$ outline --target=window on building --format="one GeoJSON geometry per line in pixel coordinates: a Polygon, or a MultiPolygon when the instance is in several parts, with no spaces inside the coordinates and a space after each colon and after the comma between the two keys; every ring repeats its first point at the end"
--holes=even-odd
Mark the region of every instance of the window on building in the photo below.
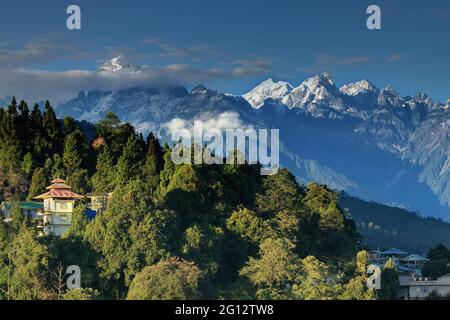
{"type": "Polygon", "coordinates": [[[67,204],[63,203],[61,203],[60,206],[61,209],[66,210],[67,208],[67,204]]]}

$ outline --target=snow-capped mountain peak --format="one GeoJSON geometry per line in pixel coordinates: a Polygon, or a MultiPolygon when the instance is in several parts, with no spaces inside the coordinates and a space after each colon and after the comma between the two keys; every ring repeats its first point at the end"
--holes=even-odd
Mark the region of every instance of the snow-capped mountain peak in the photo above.
{"type": "Polygon", "coordinates": [[[397,107],[401,107],[405,105],[405,101],[403,97],[399,94],[390,86],[387,86],[381,90],[378,97],[378,104],[382,106],[390,105],[393,106],[397,107]]]}
{"type": "Polygon", "coordinates": [[[126,61],[126,59],[121,55],[118,56],[113,58],[105,63],[101,66],[99,67],[98,72],[115,72],[122,71],[135,72],[140,71],[141,67],[130,63],[126,61]]]}
{"type": "Polygon", "coordinates": [[[304,81],[302,84],[303,85],[310,87],[324,86],[328,87],[330,86],[334,88],[335,84],[329,73],[325,72],[320,74],[319,74],[304,81]]]}
{"type": "Polygon", "coordinates": [[[357,96],[361,94],[366,94],[370,93],[379,92],[379,89],[368,80],[366,79],[353,83],[347,84],[340,88],[340,92],[349,96],[357,96]]]}
{"type": "Polygon", "coordinates": [[[312,105],[316,105],[330,107],[336,109],[343,109],[344,104],[339,95],[339,91],[331,77],[328,73],[322,73],[305,80],[299,87],[293,89],[291,93],[283,99],[283,103],[290,108],[308,108],[311,113],[316,113],[316,108],[312,105]]]}
{"type": "Polygon", "coordinates": [[[244,95],[243,94],[243,98],[247,100],[253,108],[257,109],[262,107],[267,99],[272,99],[278,101],[280,101],[292,91],[293,87],[289,83],[282,81],[275,81],[271,78],[269,78],[244,95]]]}

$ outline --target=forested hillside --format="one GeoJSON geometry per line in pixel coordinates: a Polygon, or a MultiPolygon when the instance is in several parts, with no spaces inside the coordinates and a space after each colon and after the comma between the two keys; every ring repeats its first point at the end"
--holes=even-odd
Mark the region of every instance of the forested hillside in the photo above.
{"type": "Polygon", "coordinates": [[[14,102],[5,110],[0,109],[0,148],[1,200],[16,201],[30,198],[43,191],[52,178],[64,176],[76,191],[83,194],[92,191],[97,193],[114,192],[108,208],[91,222],[86,219],[84,202],[80,203],[73,214],[71,230],[62,238],[38,237],[36,227],[15,209],[12,223],[0,222],[0,297],[7,299],[149,299],[221,298],[258,299],[372,299],[376,295],[365,287],[367,253],[361,252],[356,260],[360,237],[353,222],[338,206],[336,193],[323,186],[313,184],[301,188],[288,170],[281,170],[276,176],[262,177],[258,166],[238,165],[206,166],[174,165],[171,159],[171,150],[168,146],[162,147],[152,134],[145,140],[131,125],[122,123],[112,113],[96,125],[94,139],[88,139],[74,119],[57,120],[51,106],[47,103],[43,115],[36,105],[31,112],[24,101],[18,105],[14,102]],[[78,265],[82,271],[82,290],[65,290],[62,271],[69,265],[78,265]]]}
{"type": "Polygon", "coordinates": [[[450,224],[438,219],[422,217],[415,213],[399,208],[385,205],[373,202],[364,201],[344,193],[341,193],[339,200],[340,206],[348,212],[357,225],[358,230],[362,235],[364,239],[363,244],[371,248],[387,248],[394,247],[412,253],[425,254],[431,248],[440,243],[450,246],[450,224]]]}
{"type": "MultiPolygon", "coordinates": [[[[0,109],[0,200],[13,203],[31,198],[43,192],[52,179],[63,176],[76,192],[85,195],[90,192],[98,194],[113,193],[106,211],[90,222],[85,215],[86,203],[81,200],[74,212],[70,231],[63,238],[38,237],[37,227],[25,219],[19,210],[13,209],[12,223],[0,222],[0,297],[8,299],[165,299],[205,298],[270,299],[373,299],[378,295],[365,287],[367,253],[358,251],[366,245],[395,246],[406,250],[422,252],[440,242],[448,243],[448,225],[437,220],[420,218],[406,211],[360,200],[336,193],[325,186],[314,184],[302,187],[286,168],[274,176],[262,177],[259,166],[239,165],[174,165],[171,159],[172,150],[167,145],[163,147],[152,134],[145,138],[128,123],[123,123],[111,112],[98,124],[80,123],[71,118],[57,119],[49,102],[42,113],[37,104],[31,111],[26,103],[13,101],[6,109],[0,109]],[[79,265],[82,271],[82,290],[65,290],[62,271],[69,265],[79,265]]],[[[203,151],[193,145],[193,153],[203,151]]]]}

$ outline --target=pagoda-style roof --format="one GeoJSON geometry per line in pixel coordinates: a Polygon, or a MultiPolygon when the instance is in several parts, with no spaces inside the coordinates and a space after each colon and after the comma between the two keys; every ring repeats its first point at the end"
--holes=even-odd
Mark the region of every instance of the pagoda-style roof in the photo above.
{"type": "Polygon", "coordinates": [[[61,199],[80,199],[84,197],[72,191],[71,190],[71,186],[67,185],[65,180],[59,178],[52,181],[52,185],[46,188],[48,192],[38,196],[33,199],[39,200],[50,199],[50,198],[61,199]]]}
{"type": "Polygon", "coordinates": [[[67,185],[65,180],[61,179],[56,179],[52,181],[52,185],[49,186],[45,189],[49,190],[60,189],[65,190],[69,190],[72,188],[68,185],[67,185]]]}

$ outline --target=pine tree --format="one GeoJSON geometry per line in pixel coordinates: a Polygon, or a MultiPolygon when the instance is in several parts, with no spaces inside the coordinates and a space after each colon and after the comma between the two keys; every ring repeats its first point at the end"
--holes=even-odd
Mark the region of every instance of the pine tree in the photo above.
{"type": "Polygon", "coordinates": [[[380,299],[385,300],[393,300],[398,299],[398,296],[400,288],[399,276],[394,263],[392,259],[389,259],[386,263],[381,274],[381,288],[379,291],[379,295],[380,299]]]}
{"type": "Polygon", "coordinates": [[[33,163],[33,158],[31,153],[29,151],[24,157],[22,162],[21,164],[21,168],[24,173],[28,176],[32,173],[33,163]]]}
{"type": "Polygon", "coordinates": [[[37,196],[45,191],[46,186],[48,186],[49,182],[47,177],[46,177],[44,168],[36,168],[34,172],[31,180],[31,184],[29,190],[27,198],[28,201],[30,201],[36,196],[37,196]]]}
{"type": "Polygon", "coordinates": [[[147,152],[145,164],[143,168],[143,174],[146,179],[153,190],[157,189],[159,185],[159,176],[161,171],[163,167],[163,152],[158,140],[152,133],[148,136],[147,143],[147,152]]]}
{"type": "Polygon", "coordinates": [[[113,156],[108,145],[104,145],[101,150],[98,157],[97,156],[96,172],[92,178],[92,182],[93,190],[96,194],[102,195],[107,193],[111,193],[114,189],[115,185],[115,168],[113,162],[113,156]]]}
{"type": "Polygon", "coordinates": [[[87,206],[83,204],[79,205],[74,209],[72,213],[72,217],[71,226],[66,235],[63,236],[67,237],[76,237],[82,239],[84,236],[85,231],[87,226],[89,222],[86,215],[87,206]]]}
{"type": "Polygon", "coordinates": [[[18,203],[13,203],[11,206],[10,219],[11,217],[12,221],[11,225],[14,231],[18,232],[24,224],[26,221],[25,217],[18,203]]]}
{"type": "Polygon", "coordinates": [[[17,103],[14,97],[11,103],[8,107],[6,113],[4,113],[4,117],[2,125],[0,129],[2,133],[0,143],[0,169],[4,168],[3,169],[7,171],[11,169],[17,169],[20,165],[22,159],[23,153],[23,146],[21,143],[19,130],[20,126],[19,119],[19,114],[17,108],[17,103]]]}
{"type": "Polygon", "coordinates": [[[31,135],[31,147],[32,153],[38,163],[42,163],[45,159],[44,157],[46,152],[46,144],[44,132],[43,127],[43,116],[40,109],[39,105],[35,104],[31,113],[30,118],[30,122],[31,129],[30,127],[31,135]]]}
{"type": "Polygon", "coordinates": [[[18,124],[20,124],[20,130],[18,131],[19,139],[23,149],[23,153],[29,152],[30,150],[30,142],[29,140],[31,127],[30,116],[30,111],[26,102],[22,100],[19,105],[18,108],[19,113],[18,118],[18,124]]]}
{"type": "Polygon", "coordinates": [[[47,247],[39,243],[36,239],[36,234],[30,229],[23,225],[18,234],[12,240],[11,250],[9,252],[9,256],[12,272],[11,276],[9,298],[16,300],[44,300],[49,298],[49,294],[45,287],[45,271],[48,265],[49,253],[47,247]]]}
{"type": "Polygon", "coordinates": [[[46,146],[47,156],[52,155],[58,153],[62,151],[62,143],[63,141],[62,136],[62,132],[61,127],[56,117],[56,114],[51,106],[49,101],[46,101],[45,106],[45,111],[43,115],[43,119],[42,123],[46,146]]]}
{"type": "Polygon", "coordinates": [[[144,155],[144,150],[142,145],[142,141],[133,134],[129,139],[124,149],[122,154],[119,159],[116,168],[116,184],[123,185],[127,184],[131,179],[139,178],[144,155]]]}
{"type": "Polygon", "coordinates": [[[90,189],[90,184],[89,177],[88,173],[86,169],[77,169],[79,170],[75,170],[72,174],[68,175],[67,176],[67,183],[71,186],[73,191],[80,194],[86,194],[90,189]]]}
{"type": "Polygon", "coordinates": [[[77,138],[75,133],[71,133],[66,137],[64,146],[63,161],[66,174],[70,176],[76,172],[77,170],[81,169],[82,159],[78,147],[78,143],[77,138]]]}
{"type": "Polygon", "coordinates": [[[50,174],[52,179],[65,177],[66,175],[64,168],[64,164],[63,159],[57,152],[50,161],[46,161],[46,168],[49,169],[50,174]],[[50,167],[47,166],[50,165],[50,167]]]}
{"type": "Polygon", "coordinates": [[[166,144],[164,147],[164,156],[163,154],[164,167],[160,174],[160,185],[162,189],[163,189],[167,188],[173,175],[175,171],[175,165],[172,160],[172,151],[168,145],[166,144]]]}

